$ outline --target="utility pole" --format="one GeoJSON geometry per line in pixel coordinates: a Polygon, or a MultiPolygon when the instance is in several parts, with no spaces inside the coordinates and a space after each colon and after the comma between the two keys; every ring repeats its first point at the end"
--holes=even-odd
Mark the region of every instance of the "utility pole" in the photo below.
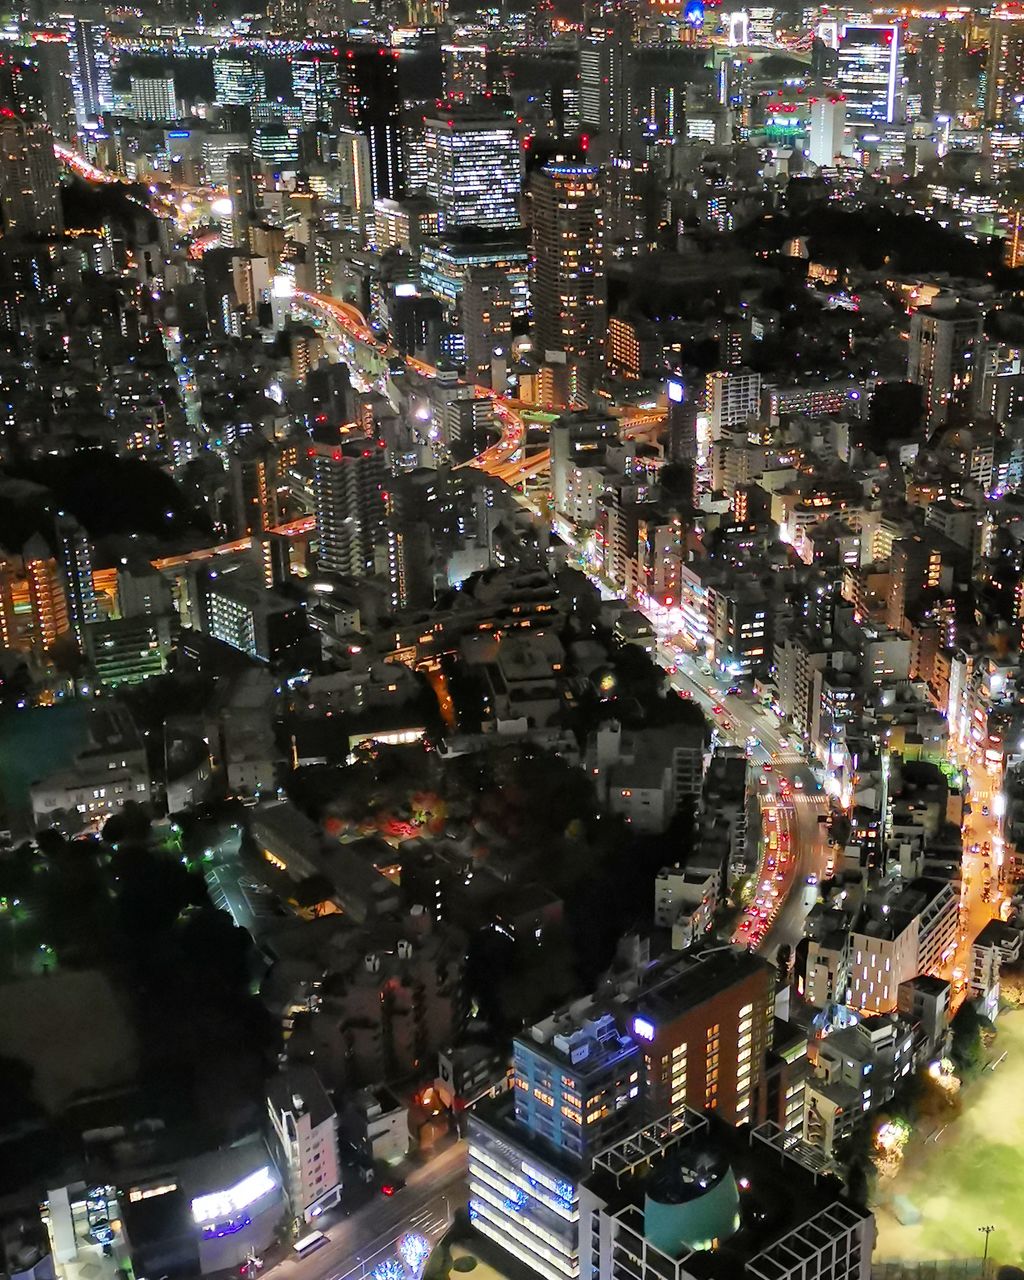
{"type": "Polygon", "coordinates": [[[982,1280],[987,1276],[987,1261],[989,1245],[989,1238],[991,1234],[996,1228],[992,1225],[985,1225],[977,1228],[979,1232],[984,1233],[985,1239],[983,1258],[982,1280]]]}

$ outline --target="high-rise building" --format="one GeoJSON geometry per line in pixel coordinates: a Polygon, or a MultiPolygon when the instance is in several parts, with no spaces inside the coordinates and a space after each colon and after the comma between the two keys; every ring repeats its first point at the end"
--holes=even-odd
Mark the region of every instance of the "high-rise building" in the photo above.
{"type": "Polygon", "coordinates": [[[485,94],[488,88],[487,65],[487,48],[481,45],[446,44],[441,47],[442,63],[442,90],[444,98],[449,101],[464,101],[485,94]]]}
{"type": "Polygon", "coordinates": [[[902,120],[904,105],[904,75],[905,53],[900,25],[865,25],[847,24],[843,29],[838,51],[839,65],[838,84],[846,99],[847,114],[851,121],[870,121],[878,123],[894,123],[902,120]]]}
{"type": "Polygon", "coordinates": [[[812,163],[820,167],[833,166],[843,147],[846,119],[846,106],[841,95],[824,94],[811,105],[811,119],[808,155],[812,163]]]}
{"type": "Polygon", "coordinates": [[[68,608],[63,579],[56,562],[45,543],[37,534],[26,545],[23,552],[33,625],[33,645],[38,652],[45,653],[52,647],[56,640],[68,630],[68,608]]]}
{"type": "Polygon", "coordinates": [[[310,124],[331,122],[340,108],[341,77],[339,70],[339,58],[331,54],[304,53],[294,55],[290,60],[293,96],[300,104],[304,121],[310,124]]]}
{"type": "Polygon", "coordinates": [[[711,440],[718,441],[729,430],[741,426],[752,416],[756,416],[760,408],[761,386],[761,374],[743,369],[732,369],[724,371],[715,371],[707,375],[705,387],[705,401],[709,420],[711,440]]]}
{"type": "Polygon", "coordinates": [[[59,171],[53,149],[53,136],[48,126],[8,116],[0,120],[0,208],[2,212],[4,236],[15,237],[59,235],[64,228],[59,187],[59,171]]]}
{"type": "Polygon", "coordinates": [[[404,190],[404,175],[401,118],[401,96],[398,75],[398,52],[354,43],[344,49],[344,57],[339,60],[341,78],[340,125],[363,132],[368,142],[372,199],[401,197],[404,190]]]}
{"type": "Polygon", "coordinates": [[[69,39],[66,35],[48,32],[37,34],[31,50],[39,69],[39,84],[45,118],[55,136],[67,140],[74,138],[76,126],[76,113],[69,39]]]}
{"type": "Polygon", "coordinates": [[[368,436],[332,444],[318,444],[312,449],[314,474],[314,499],[318,545],[317,562],[322,571],[358,576],[374,572],[376,547],[383,541],[385,515],[384,484],[386,471],[383,446],[368,436]]]}
{"type": "Polygon", "coordinates": [[[256,193],[251,152],[230,153],[225,160],[225,183],[231,204],[230,225],[230,246],[240,252],[248,252],[251,247],[250,228],[256,204],[256,193]]]}
{"type": "Polygon", "coordinates": [[[715,1110],[733,1125],[763,1120],[762,1088],[767,1054],[771,1047],[776,981],[773,966],[749,952],[726,950],[699,960],[684,957],[650,969],[641,988],[630,999],[632,1035],[643,1047],[645,1066],[645,1107],[651,1120],[686,1105],[698,1111],[715,1110]]]}
{"type": "Polygon", "coordinates": [[[135,120],[146,123],[163,123],[176,121],[181,113],[177,96],[173,70],[159,75],[132,75],[130,79],[132,110],[135,120]]]}
{"type": "Polygon", "coordinates": [[[541,352],[563,352],[570,363],[596,367],[604,343],[607,317],[603,211],[599,170],[594,166],[558,162],[546,166],[534,175],[530,183],[534,261],[533,298],[536,348],[541,352]]]}
{"type": "Polygon", "coordinates": [[[361,132],[350,129],[341,129],[338,138],[339,192],[343,207],[362,213],[367,213],[371,210],[374,198],[373,193],[372,171],[369,139],[361,132]]]}
{"type": "Polygon", "coordinates": [[[522,185],[522,150],[515,118],[510,114],[487,106],[448,104],[440,114],[427,117],[424,128],[424,145],[428,159],[427,192],[437,203],[440,231],[449,233],[469,226],[493,230],[508,230],[520,225],[519,207],[522,185]]]}
{"type": "Polygon", "coordinates": [[[615,420],[609,417],[585,411],[565,413],[551,424],[549,435],[551,490],[555,511],[566,511],[570,493],[573,472],[582,467],[602,464],[607,447],[618,443],[619,437],[615,420]]]}
{"type": "Polygon", "coordinates": [[[214,87],[214,100],[222,106],[249,106],[266,98],[265,72],[251,58],[235,55],[215,57],[213,61],[214,87]]]}
{"type": "Polygon", "coordinates": [[[78,129],[82,129],[87,122],[95,119],[111,108],[113,100],[110,63],[109,32],[105,25],[92,19],[70,18],[69,25],[72,84],[78,129]]]}
{"type": "Polygon", "coordinates": [[[64,586],[69,623],[81,645],[87,624],[100,621],[100,609],[94,586],[92,548],[85,530],[73,518],[60,514],[55,521],[57,560],[64,586]]]}
{"type": "Polygon", "coordinates": [[[989,31],[989,47],[985,83],[985,116],[989,123],[1021,123],[1022,116],[1020,100],[1024,85],[1024,22],[993,18],[989,31]]]}
{"type": "Polygon", "coordinates": [[[507,274],[492,268],[471,268],[466,275],[462,298],[462,312],[465,349],[466,377],[472,381],[480,380],[489,384],[492,359],[497,348],[507,354],[512,328],[512,296],[507,274]]]}
{"type": "Polygon", "coordinates": [[[277,485],[278,477],[277,455],[274,447],[268,443],[250,438],[244,441],[230,457],[229,474],[232,500],[234,531],[237,537],[265,531],[278,523],[277,485]]]}
{"type": "Polygon", "coordinates": [[[641,1062],[637,1042],[619,1030],[612,1016],[593,1006],[556,1014],[517,1037],[513,1045],[514,1097],[476,1107],[469,1118],[469,1211],[475,1228],[546,1280],[576,1280],[579,1275],[579,1179],[589,1168],[593,1155],[616,1138],[626,1136],[639,1109],[641,1062]]]}
{"type": "Polygon", "coordinates": [[[668,411],[667,418],[667,460],[674,463],[695,463],[698,457],[697,403],[691,389],[681,378],[675,377],[666,382],[666,390],[668,411]]]}
{"type": "Polygon", "coordinates": [[[617,144],[626,126],[626,88],[628,44],[620,23],[596,26],[581,40],[579,54],[579,111],[583,128],[604,132],[617,144]]]}
{"type": "Polygon", "coordinates": [[[926,418],[931,425],[941,425],[947,421],[951,402],[958,400],[965,404],[976,375],[980,379],[983,369],[983,314],[975,308],[961,305],[947,308],[919,308],[912,317],[908,358],[908,381],[922,386],[926,418]]]}
{"type": "Polygon", "coordinates": [[[278,1163],[294,1218],[311,1223],[326,1210],[338,1204],[342,1191],[336,1112],[318,1075],[312,1067],[299,1064],[288,1067],[273,1079],[268,1091],[268,1113],[278,1163]]]}

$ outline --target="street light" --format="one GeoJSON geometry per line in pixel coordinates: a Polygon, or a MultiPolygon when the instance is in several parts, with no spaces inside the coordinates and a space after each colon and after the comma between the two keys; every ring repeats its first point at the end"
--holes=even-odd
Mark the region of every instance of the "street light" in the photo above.
{"type": "Polygon", "coordinates": [[[986,1225],[977,1227],[979,1232],[984,1234],[985,1238],[983,1257],[982,1280],[984,1280],[987,1273],[987,1260],[989,1245],[989,1239],[990,1235],[996,1228],[992,1225],[986,1225]]]}

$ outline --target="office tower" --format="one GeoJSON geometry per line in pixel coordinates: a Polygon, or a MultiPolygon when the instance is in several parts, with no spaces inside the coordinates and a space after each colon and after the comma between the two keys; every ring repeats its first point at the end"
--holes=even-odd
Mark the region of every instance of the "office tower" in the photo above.
{"type": "Polygon", "coordinates": [[[170,71],[160,75],[132,75],[130,81],[133,118],[143,123],[163,123],[176,121],[180,114],[180,107],[176,93],[174,73],[170,71]]]}
{"type": "Polygon", "coordinates": [[[298,1064],[281,1071],[271,1082],[268,1092],[268,1112],[278,1160],[293,1217],[311,1223],[326,1210],[338,1204],[342,1191],[336,1112],[318,1076],[311,1066],[298,1064]]]}
{"type": "Polygon", "coordinates": [[[820,167],[833,166],[843,147],[846,119],[846,107],[841,95],[824,94],[812,103],[808,155],[812,163],[820,167]]]}
{"type": "Polygon", "coordinates": [[[339,59],[329,54],[302,53],[294,55],[290,60],[293,96],[301,106],[303,120],[308,124],[331,123],[340,108],[341,78],[339,71],[339,59]]]}
{"type": "Polygon", "coordinates": [[[468,227],[479,227],[494,230],[508,230],[520,225],[519,206],[522,184],[522,152],[516,121],[511,115],[488,106],[448,104],[441,115],[427,116],[424,127],[424,145],[428,161],[427,193],[438,205],[439,228],[442,233],[468,227]]]}
{"type": "Polygon", "coordinates": [[[981,376],[983,359],[983,316],[977,309],[967,306],[940,308],[919,308],[912,317],[908,358],[908,381],[922,386],[926,418],[930,425],[941,425],[948,420],[950,403],[957,399],[965,405],[975,375],[981,376]]]}
{"type": "Polygon", "coordinates": [[[0,208],[3,218],[3,235],[11,237],[50,236],[62,233],[63,221],[59,185],[59,171],[53,149],[53,137],[48,126],[28,122],[14,117],[0,118],[0,208]]]}
{"type": "Polygon", "coordinates": [[[486,93],[488,88],[487,65],[487,48],[481,45],[466,45],[448,44],[442,46],[442,94],[447,101],[464,101],[486,93]]]}
{"type": "Polygon", "coordinates": [[[630,1000],[632,1037],[642,1046],[645,1065],[645,1111],[652,1120],[686,1106],[698,1111],[714,1110],[732,1125],[762,1120],[765,1059],[771,1047],[776,981],[775,969],[764,960],[746,951],[724,950],[700,960],[685,957],[653,968],[630,1000]]]}
{"type": "Polygon", "coordinates": [[[368,141],[372,198],[398,198],[404,191],[404,177],[401,120],[401,98],[398,77],[398,52],[355,44],[346,48],[344,58],[340,60],[341,78],[340,124],[362,132],[368,141]]]}
{"type": "Polygon", "coordinates": [[[76,123],[76,113],[69,42],[67,36],[48,33],[37,33],[31,50],[39,69],[40,92],[45,118],[55,136],[67,140],[74,138],[76,123]]]}
{"type": "Polygon", "coordinates": [[[985,85],[985,118],[990,123],[1011,123],[1019,125],[1021,121],[1021,95],[1024,90],[1024,22],[993,18],[989,31],[989,46],[985,85]]]}
{"type": "Polygon", "coordinates": [[[318,444],[313,447],[314,501],[318,544],[317,563],[323,571],[359,576],[373,572],[375,548],[383,539],[385,508],[383,494],[386,471],[383,446],[369,437],[362,437],[335,444],[318,444]]]}
{"type": "Polygon", "coordinates": [[[512,296],[507,274],[493,268],[475,267],[466,272],[462,298],[462,315],[465,344],[466,376],[468,380],[489,383],[492,358],[497,348],[507,354],[511,339],[512,317],[512,296]]]}
{"type": "Polygon", "coordinates": [[[905,51],[900,26],[859,25],[847,24],[843,29],[838,52],[839,61],[838,84],[846,98],[847,115],[851,121],[870,121],[878,123],[896,123],[903,117],[905,51]]]}
{"type": "Polygon", "coordinates": [[[737,368],[736,370],[717,371],[707,375],[705,385],[705,402],[709,420],[710,436],[713,441],[718,441],[726,431],[742,426],[751,417],[759,414],[761,389],[761,374],[737,368]]]}
{"type": "Polygon", "coordinates": [[[536,348],[540,352],[564,352],[568,362],[594,368],[598,362],[606,331],[606,289],[603,212],[598,168],[587,165],[556,163],[545,166],[531,179],[532,229],[534,260],[533,298],[536,348]]]}
{"type": "Polygon", "coordinates": [[[69,23],[72,84],[78,129],[111,109],[113,99],[110,68],[109,33],[106,26],[91,19],[71,18],[69,23]]]}
{"type": "Polygon", "coordinates": [[[231,201],[230,230],[230,245],[238,251],[248,252],[251,247],[250,234],[250,225],[256,205],[256,193],[251,154],[238,152],[228,155],[225,162],[225,173],[228,196],[231,201]]]}
{"type": "Polygon", "coordinates": [[[251,58],[240,56],[218,56],[213,59],[214,87],[214,100],[221,106],[248,106],[266,99],[265,73],[251,58]]]}
{"type": "Polygon", "coordinates": [[[26,545],[23,552],[32,618],[34,647],[41,653],[47,652],[59,637],[68,630],[68,606],[62,574],[44,541],[37,534],[26,545]]]}
{"type": "Polygon", "coordinates": [[[605,133],[617,144],[626,126],[626,85],[628,44],[620,23],[596,26],[581,40],[579,54],[579,114],[583,128],[605,133]]]}
{"type": "Polygon", "coordinates": [[[369,213],[373,205],[373,192],[372,171],[369,140],[365,134],[351,129],[341,129],[338,138],[338,180],[340,203],[346,208],[362,213],[369,213]]]}
{"type": "Polygon", "coordinates": [[[237,155],[251,157],[251,146],[248,132],[233,131],[220,133],[210,133],[205,136],[202,143],[202,159],[205,182],[211,185],[225,187],[229,185],[228,158],[237,155]]]}
{"type": "Polygon", "coordinates": [[[89,624],[100,620],[101,614],[94,586],[92,549],[87,535],[74,518],[60,514],[55,522],[57,544],[56,557],[64,587],[67,604],[68,621],[81,645],[85,628],[89,624]]]}
{"type": "Polygon", "coordinates": [[[614,1019],[594,1006],[556,1014],[516,1038],[513,1045],[514,1095],[475,1107],[469,1118],[469,1213],[476,1229],[546,1280],[576,1280],[580,1273],[579,1184],[597,1151],[635,1127],[640,1089],[640,1053],[636,1043],[617,1029],[614,1019]]]}
{"type": "Polygon", "coordinates": [[[963,75],[961,63],[965,52],[964,33],[954,21],[936,21],[920,40],[919,59],[923,118],[930,119],[937,113],[953,115],[957,110],[963,75]]]}

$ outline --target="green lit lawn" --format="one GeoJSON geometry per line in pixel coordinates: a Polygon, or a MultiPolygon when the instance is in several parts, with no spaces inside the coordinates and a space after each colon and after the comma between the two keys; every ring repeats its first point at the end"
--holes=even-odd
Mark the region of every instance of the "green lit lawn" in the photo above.
{"type": "Polygon", "coordinates": [[[1020,1264],[1024,1256],[1024,1088],[1024,1011],[1001,1014],[992,1059],[1007,1051],[1008,1057],[994,1072],[987,1071],[966,1092],[961,1116],[953,1121],[938,1143],[915,1142],[897,1179],[879,1185],[883,1206],[877,1207],[878,1239],[874,1261],[958,1259],[980,1257],[984,1243],[977,1227],[991,1223],[996,1229],[991,1237],[990,1256],[1002,1264],[1020,1264]],[[907,1197],[922,1214],[921,1224],[903,1227],[883,1205],[893,1194],[907,1197]]]}

